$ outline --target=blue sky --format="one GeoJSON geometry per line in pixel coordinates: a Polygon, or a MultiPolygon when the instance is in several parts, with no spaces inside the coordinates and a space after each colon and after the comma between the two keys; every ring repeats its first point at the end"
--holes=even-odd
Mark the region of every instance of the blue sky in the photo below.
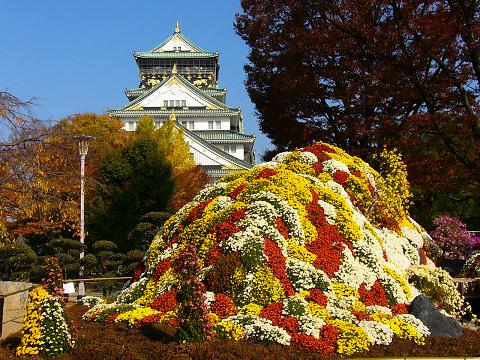
{"type": "Polygon", "coordinates": [[[84,1],[32,0],[5,1],[2,5],[2,19],[0,26],[2,41],[0,52],[0,89],[7,90],[22,99],[37,97],[37,105],[33,110],[38,118],[55,121],[69,114],[88,112],[102,113],[108,108],[115,108],[127,102],[123,89],[136,87],[139,81],[137,69],[131,52],[150,50],[173,32],[177,19],[184,34],[206,51],[220,51],[220,86],[228,89],[227,105],[242,108],[245,122],[245,132],[257,136],[256,146],[257,158],[272,144],[258,129],[253,106],[244,87],[245,74],[243,69],[249,49],[234,31],[233,26],[235,14],[241,10],[238,0],[187,0],[165,1],[88,0],[84,1]]]}

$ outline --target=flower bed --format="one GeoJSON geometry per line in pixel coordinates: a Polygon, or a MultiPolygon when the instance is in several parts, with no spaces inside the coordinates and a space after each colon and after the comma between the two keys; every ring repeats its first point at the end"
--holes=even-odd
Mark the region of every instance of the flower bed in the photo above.
{"type": "MultiPolygon", "coordinates": [[[[391,179],[384,179],[363,161],[327,144],[319,143],[291,153],[281,153],[270,163],[259,165],[250,170],[232,174],[202,192],[168,221],[152,243],[144,259],[143,272],[118,297],[114,304],[97,304],[84,315],[85,319],[101,322],[111,321],[136,326],[149,322],[168,324],[182,323],[182,317],[188,307],[202,299],[203,304],[197,304],[199,320],[205,329],[212,324],[218,336],[224,339],[247,339],[305,348],[323,355],[335,354],[350,355],[367,351],[374,345],[387,345],[399,337],[422,345],[430,332],[420,321],[407,313],[409,304],[420,290],[407,280],[410,266],[427,265],[436,280],[435,267],[425,254],[423,247],[430,237],[408,216],[405,207],[390,203],[392,199],[406,204],[408,199],[394,193],[391,179]],[[192,261],[199,262],[195,277],[186,277],[179,266],[173,266],[192,246],[195,250],[192,261]],[[185,302],[185,285],[196,283],[196,297],[185,302]],[[206,310],[211,321],[204,320],[206,310]]],[[[462,298],[451,295],[453,303],[444,308],[456,316],[463,305],[462,298]]]]}

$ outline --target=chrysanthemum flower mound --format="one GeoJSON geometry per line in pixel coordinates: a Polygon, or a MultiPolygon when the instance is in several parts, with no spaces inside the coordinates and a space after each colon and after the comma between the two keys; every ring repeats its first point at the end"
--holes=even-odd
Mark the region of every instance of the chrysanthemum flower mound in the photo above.
{"type": "Polygon", "coordinates": [[[75,344],[72,334],[72,328],[64,309],[58,297],[50,294],[43,286],[38,286],[29,292],[27,301],[26,312],[23,323],[21,343],[16,350],[16,356],[27,355],[35,355],[39,354],[49,356],[57,355],[72,348],[75,344]]]}
{"type": "Polygon", "coordinates": [[[364,351],[374,344],[389,344],[395,335],[421,344],[429,332],[422,322],[408,312],[408,305],[419,292],[407,279],[407,270],[412,266],[433,266],[422,248],[429,237],[408,215],[401,203],[402,193],[388,198],[389,190],[384,179],[363,161],[327,144],[319,143],[289,153],[281,153],[271,162],[225,177],[215,185],[204,190],[191,202],[170,218],[152,243],[145,257],[143,266],[132,279],[130,286],[119,295],[115,303],[95,305],[83,318],[103,322],[126,322],[135,327],[150,321],[178,325],[182,306],[178,292],[186,286],[184,277],[178,272],[177,259],[193,246],[200,265],[198,276],[206,289],[203,296],[216,337],[231,339],[251,339],[301,347],[323,354],[339,353],[349,355],[364,351]]]}

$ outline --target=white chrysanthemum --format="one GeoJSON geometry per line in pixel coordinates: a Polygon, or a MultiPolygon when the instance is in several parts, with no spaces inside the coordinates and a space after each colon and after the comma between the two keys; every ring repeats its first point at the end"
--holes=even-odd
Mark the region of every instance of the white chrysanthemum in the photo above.
{"type": "Polygon", "coordinates": [[[401,230],[403,234],[412,244],[418,248],[422,248],[424,240],[422,234],[416,230],[405,226],[401,228],[401,230]]]}
{"type": "Polygon", "coordinates": [[[276,342],[283,345],[290,345],[291,336],[287,332],[287,331],[277,326],[273,325],[271,321],[267,319],[245,315],[238,315],[227,318],[228,320],[243,328],[247,339],[249,339],[261,341],[276,342]]]}
{"type": "Polygon", "coordinates": [[[287,152],[282,152],[274,156],[271,161],[273,162],[280,163],[284,162],[287,157],[293,152],[289,151],[287,152]]]}
{"type": "Polygon", "coordinates": [[[320,328],[326,324],[324,320],[316,317],[310,314],[306,313],[305,315],[298,316],[297,318],[299,322],[299,331],[308,335],[312,336],[317,339],[318,339],[320,335],[320,328]]]}
{"type": "Polygon", "coordinates": [[[393,262],[397,267],[404,270],[408,269],[411,265],[416,264],[419,262],[418,248],[413,245],[410,241],[404,237],[389,229],[383,228],[381,231],[381,235],[384,240],[384,246],[389,262],[393,262]]]}
{"type": "Polygon", "coordinates": [[[330,281],[327,274],[323,271],[317,268],[310,264],[297,259],[291,258],[287,258],[286,265],[286,272],[288,277],[296,291],[300,291],[305,290],[316,288],[322,289],[326,289],[329,287],[330,281]]]}
{"type": "Polygon", "coordinates": [[[323,171],[324,171],[332,175],[337,171],[343,171],[347,173],[351,173],[347,165],[337,160],[330,159],[323,162],[323,171]]]}
{"type": "Polygon", "coordinates": [[[210,291],[206,291],[205,294],[205,303],[207,307],[211,307],[210,306],[215,300],[215,293],[210,291]]]}
{"type": "Polygon", "coordinates": [[[378,305],[369,305],[371,306],[366,306],[366,313],[370,315],[377,313],[379,313],[392,316],[392,312],[390,308],[378,305]]]}
{"type": "Polygon", "coordinates": [[[353,243],[354,250],[356,255],[360,262],[368,266],[371,271],[377,274],[381,271],[381,265],[385,261],[383,257],[383,249],[377,238],[369,229],[363,228],[362,230],[363,236],[361,240],[353,243]]]}
{"type": "Polygon", "coordinates": [[[377,275],[367,266],[365,264],[361,263],[358,257],[354,257],[350,249],[345,246],[342,255],[342,260],[339,269],[335,274],[335,280],[340,283],[343,283],[348,286],[355,289],[359,288],[363,282],[367,287],[371,287],[377,279],[377,275]]]}
{"type": "Polygon", "coordinates": [[[306,151],[302,152],[301,153],[298,160],[301,163],[303,163],[310,166],[318,162],[318,159],[316,155],[310,152],[306,151]]]}
{"type": "Polygon", "coordinates": [[[296,242],[300,245],[303,245],[305,241],[305,235],[302,227],[300,218],[298,212],[284,200],[272,193],[264,191],[254,194],[251,196],[252,201],[263,201],[267,202],[273,206],[275,210],[278,215],[287,226],[289,230],[289,234],[295,242],[296,242]]]}
{"type": "Polygon", "coordinates": [[[401,314],[396,316],[399,319],[413,326],[418,333],[425,337],[430,335],[430,332],[427,326],[426,327],[422,321],[411,314],[401,314]]]}
{"type": "Polygon", "coordinates": [[[335,223],[336,215],[336,211],[335,206],[329,203],[322,200],[319,200],[318,203],[322,208],[326,217],[327,222],[332,225],[336,224],[335,223]]]}
{"type": "Polygon", "coordinates": [[[349,207],[353,209],[354,208],[349,196],[345,189],[339,184],[336,182],[332,180],[331,180],[326,183],[327,187],[342,197],[346,202],[349,206],[349,207]]]}
{"type": "Polygon", "coordinates": [[[125,303],[123,304],[132,303],[138,297],[142,295],[145,288],[149,280],[150,279],[146,277],[142,277],[137,281],[132,284],[126,289],[119,294],[116,300],[116,303],[118,304],[125,303]]]}
{"type": "Polygon", "coordinates": [[[389,345],[391,342],[394,334],[392,330],[388,325],[374,321],[369,321],[363,320],[357,325],[360,327],[366,332],[368,336],[370,341],[375,344],[382,345],[389,345]]]}

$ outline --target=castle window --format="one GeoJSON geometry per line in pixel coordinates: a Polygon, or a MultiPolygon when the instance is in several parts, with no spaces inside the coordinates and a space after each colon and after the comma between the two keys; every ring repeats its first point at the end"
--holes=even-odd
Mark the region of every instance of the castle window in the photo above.
{"type": "Polygon", "coordinates": [[[186,127],[187,127],[187,121],[181,121],[182,125],[186,127]]]}
{"type": "Polygon", "coordinates": [[[176,100],[175,102],[175,106],[178,107],[180,107],[180,100],[176,100]]]}
{"type": "Polygon", "coordinates": [[[164,107],[168,107],[168,103],[169,105],[168,100],[165,100],[163,101],[164,107]]]}
{"type": "Polygon", "coordinates": [[[128,131],[134,131],[135,129],[135,125],[137,124],[133,121],[129,121],[131,122],[128,122],[128,131]]]}
{"type": "Polygon", "coordinates": [[[217,121],[215,122],[216,124],[216,129],[221,129],[221,121],[217,121]]]}
{"type": "Polygon", "coordinates": [[[208,128],[209,130],[213,130],[214,126],[213,127],[214,122],[212,121],[208,121],[208,128]]]}
{"type": "Polygon", "coordinates": [[[182,107],[186,107],[186,100],[181,100],[181,105],[182,107]]]}
{"type": "Polygon", "coordinates": [[[236,153],[236,145],[224,145],[224,151],[230,154],[236,153]]]}
{"type": "Polygon", "coordinates": [[[174,100],[170,100],[170,107],[174,107],[175,105],[175,101],[174,100]]]}
{"type": "Polygon", "coordinates": [[[194,129],[194,121],[189,121],[189,127],[188,125],[189,129],[194,129]]]}

